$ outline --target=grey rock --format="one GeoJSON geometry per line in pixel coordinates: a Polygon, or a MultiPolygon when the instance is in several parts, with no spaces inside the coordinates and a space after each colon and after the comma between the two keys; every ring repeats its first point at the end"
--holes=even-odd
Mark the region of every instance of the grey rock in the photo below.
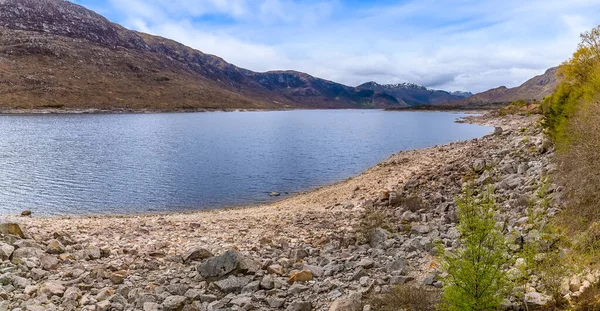
{"type": "Polygon", "coordinates": [[[285,302],[285,299],[279,298],[267,298],[266,301],[270,308],[278,309],[284,306],[285,302]]]}
{"type": "Polygon", "coordinates": [[[143,305],[143,311],[158,311],[160,310],[160,306],[158,303],[152,302],[145,302],[143,305]]]}
{"type": "Polygon", "coordinates": [[[14,264],[18,264],[23,262],[23,260],[32,258],[36,258],[38,259],[44,256],[45,256],[45,252],[42,250],[38,248],[30,247],[23,247],[15,250],[12,255],[11,262],[14,264]]]}
{"type": "Polygon", "coordinates": [[[242,277],[230,276],[227,278],[213,283],[222,291],[226,293],[229,293],[238,292],[245,286],[249,283],[251,279],[247,277],[242,277]]]}
{"type": "Polygon", "coordinates": [[[362,306],[360,300],[354,299],[348,299],[350,298],[345,299],[339,298],[334,301],[331,305],[329,309],[329,311],[362,311],[362,306]]]}
{"type": "Polygon", "coordinates": [[[312,309],[312,304],[309,302],[292,302],[286,309],[286,311],[311,311],[312,309]]]}
{"type": "Polygon", "coordinates": [[[14,251],[15,249],[15,247],[9,244],[8,244],[1,242],[0,243],[0,261],[7,260],[8,260],[14,251]]]}
{"type": "Polygon", "coordinates": [[[61,282],[57,281],[46,281],[41,285],[39,290],[40,294],[41,294],[49,298],[53,296],[63,296],[64,293],[66,289],[65,288],[61,282]]]}
{"type": "Polygon", "coordinates": [[[46,248],[46,252],[50,254],[61,254],[65,252],[65,248],[61,242],[55,239],[49,240],[46,248]]]}
{"type": "Polygon", "coordinates": [[[483,159],[478,159],[474,161],[473,166],[474,171],[478,172],[482,172],[486,167],[486,161],[483,159]]]}
{"type": "Polygon", "coordinates": [[[414,278],[413,277],[400,275],[401,276],[392,276],[390,279],[390,284],[393,285],[398,285],[405,284],[414,280],[414,278]]]}
{"type": "Polygon", "coordinates": [[[272,276],[270,275],[265,275],[260,282],[260,286],[261,288],[269,290],[274,288],[274,281],[272,276]]]}
{"type": "Polygon", "coordinates": [[[23,239],[28,237],[28,235],[25,229],[21,224],[13,222],[0,222],[0,234],[17,236],[23,239]]]}
{"type": "Polygon", "coordinates": [[[197,261],[198,261],[212,257],[213,257],[213,254],[209,251],[203,248],[199,247],[194,247],[186,252],[183,257],[184,262],[197,261]]]}
{"type": "Polygon", "coordinates": [[[381,228],[377,228],[373,231],[370,242],[371,247],[375,248],[379,248],[385,245],[385,243],[391,234],[385,230],[381,228]]]}
{"type": "Polygon", "coordinates": [[[230,250],[219,256],[210,258],[204,261],[197,266],[197,270],[203,277],[208,279],[221,278],[231,273],[236,273],[255,274],[259,269],[259,265],[254,260],[247,258],[237,251],[230,250]]]}
{"type": "Polygon", "coordinates": [[[178,311],[182,309],[187,299],[187,297],[181,296],[170,296],[166,297],[162,304],[164,310],[167,311],[178,311]]]}
{"type": "Polygon", "coordinates": [[[526,292],[524,299],[527,305],[531,307],[539,307],[547,305],[552,299],[551,297],[537,292],[528,292],[527,294],[526,292]]]}

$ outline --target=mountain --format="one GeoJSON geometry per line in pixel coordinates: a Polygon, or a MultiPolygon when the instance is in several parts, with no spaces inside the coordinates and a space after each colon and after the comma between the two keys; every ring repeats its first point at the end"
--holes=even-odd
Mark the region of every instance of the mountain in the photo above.
{"type": "Polygon", "coordinates": [[[59,108],[74,109],[89,108],[112,109],[192,110],[205,109],[358,108],[379,108],[404,106],[394,96],[377,93],[372,90],[355,88],[292,71],[255,72],[237,67],[216,56],[203,53],[168,39],[128,30],[81,6],[62,0],[0,0],[0,108],[59,108]]]}
{"type": "Polygon", "coordinates": [[[356,87],[359,89],[376,91],[376,94],[387,94],[393,96],[399,103],[403,103],[407,106],[432,105],[438,105],[450,101],[462,99],[471,96],[472,94],[468,92],[457,92],[451,93],[444,91],[430,89],[420,85],[411,83],[391,84],[379,84],[375,82],[368,82],[356,87]]]}
{"type": "Polygon", "coordinates": [[[518,87],[510,88],[503,86],[479,93],[465,99],[455,101],[451,101],[443,104],[445,106],[479,106],[510,103],[517,100],[534,101],[540,101],[553,92],[558,83],[557,71],[559,67],[554,67],[549,69],[543,74],[535,77],[527,81],[518,87]]]}

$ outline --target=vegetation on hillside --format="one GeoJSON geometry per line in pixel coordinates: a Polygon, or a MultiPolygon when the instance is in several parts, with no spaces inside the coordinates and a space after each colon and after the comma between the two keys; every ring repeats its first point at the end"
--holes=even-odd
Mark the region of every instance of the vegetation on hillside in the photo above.
{"type": "Polygon", "coordinates": [[[564,222],[574,233],[579,233],[577,240],[580,249],[593,255],[597,254],[600,243],[600,222],[600,142],[600,26],[582,34],[578,49],[570,60],[561,65],[558,73],[563,77],[555,92],[543,102],[543,110],[545,118],[545,124],[559,151],[557,157],[558,168],[557,180],[564,189],[565,197],[565,213],[564,222]]]}

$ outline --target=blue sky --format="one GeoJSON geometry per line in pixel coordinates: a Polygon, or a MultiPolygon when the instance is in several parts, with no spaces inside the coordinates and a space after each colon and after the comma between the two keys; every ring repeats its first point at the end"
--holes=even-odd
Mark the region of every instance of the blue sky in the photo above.
{"type": "Polygon", "coordinates": [[[513,87],[567,59],[576,48],[580,33],[600,24],[600,0],[512,0],[490,1],[461,0],[443,1],[426,0],[378,1],[340,0],[75,0],[74,2],[85,6],[126,27],[176,40],[206,53],[215,54],[236,65],[256,71],[287,69],[302,71],[319,77],[354,86],[369,81],[384,83],[411,82],[449,91],[462,90],[477,92],[502,85],[513,87]]]}

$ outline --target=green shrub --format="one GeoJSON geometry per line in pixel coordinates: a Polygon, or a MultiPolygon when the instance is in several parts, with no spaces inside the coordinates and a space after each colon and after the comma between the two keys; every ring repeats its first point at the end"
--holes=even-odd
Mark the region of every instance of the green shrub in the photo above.
{"type": "Polygon", "coordinates": [[[441,306],[443,310],[456,311],[472,311],[495,310],[499,308],[510,287],[503,268],[508,262],[507,248],[504,237],[496,226],[495,216],[496,204],[490,190],[484,193],[479,199],[467,191],[461,197],[457,199],[459,223],[457,228],[461,235],[459,239],[461,246],[453,251],[441,251],[441,259],[442,265],[447,275],[444,279],[444,293],[441,306]]]}
{"type": "Polygon", "coordinates": [[[413,311],[428,311],[435,310],[439,300],[440,296],[438,292],[433,290],[422,288],[414,287],[407,285],[399,285],[392,288],[390,292],[372,297],[369,302],[373,310],[382,311],[396,311],[400,310],[413,311]]]}
{"type": "Polygon", "coordinates": [[[375,229],[380,228],[390,231],[394,231],[393,228],[394,218],[385,211],[378,209],[375,207],[371,207],[366,209],[365,209],[364,213],[360,216],[357,230],[359,243],[370,243],[372,239],[375,229]]]}

